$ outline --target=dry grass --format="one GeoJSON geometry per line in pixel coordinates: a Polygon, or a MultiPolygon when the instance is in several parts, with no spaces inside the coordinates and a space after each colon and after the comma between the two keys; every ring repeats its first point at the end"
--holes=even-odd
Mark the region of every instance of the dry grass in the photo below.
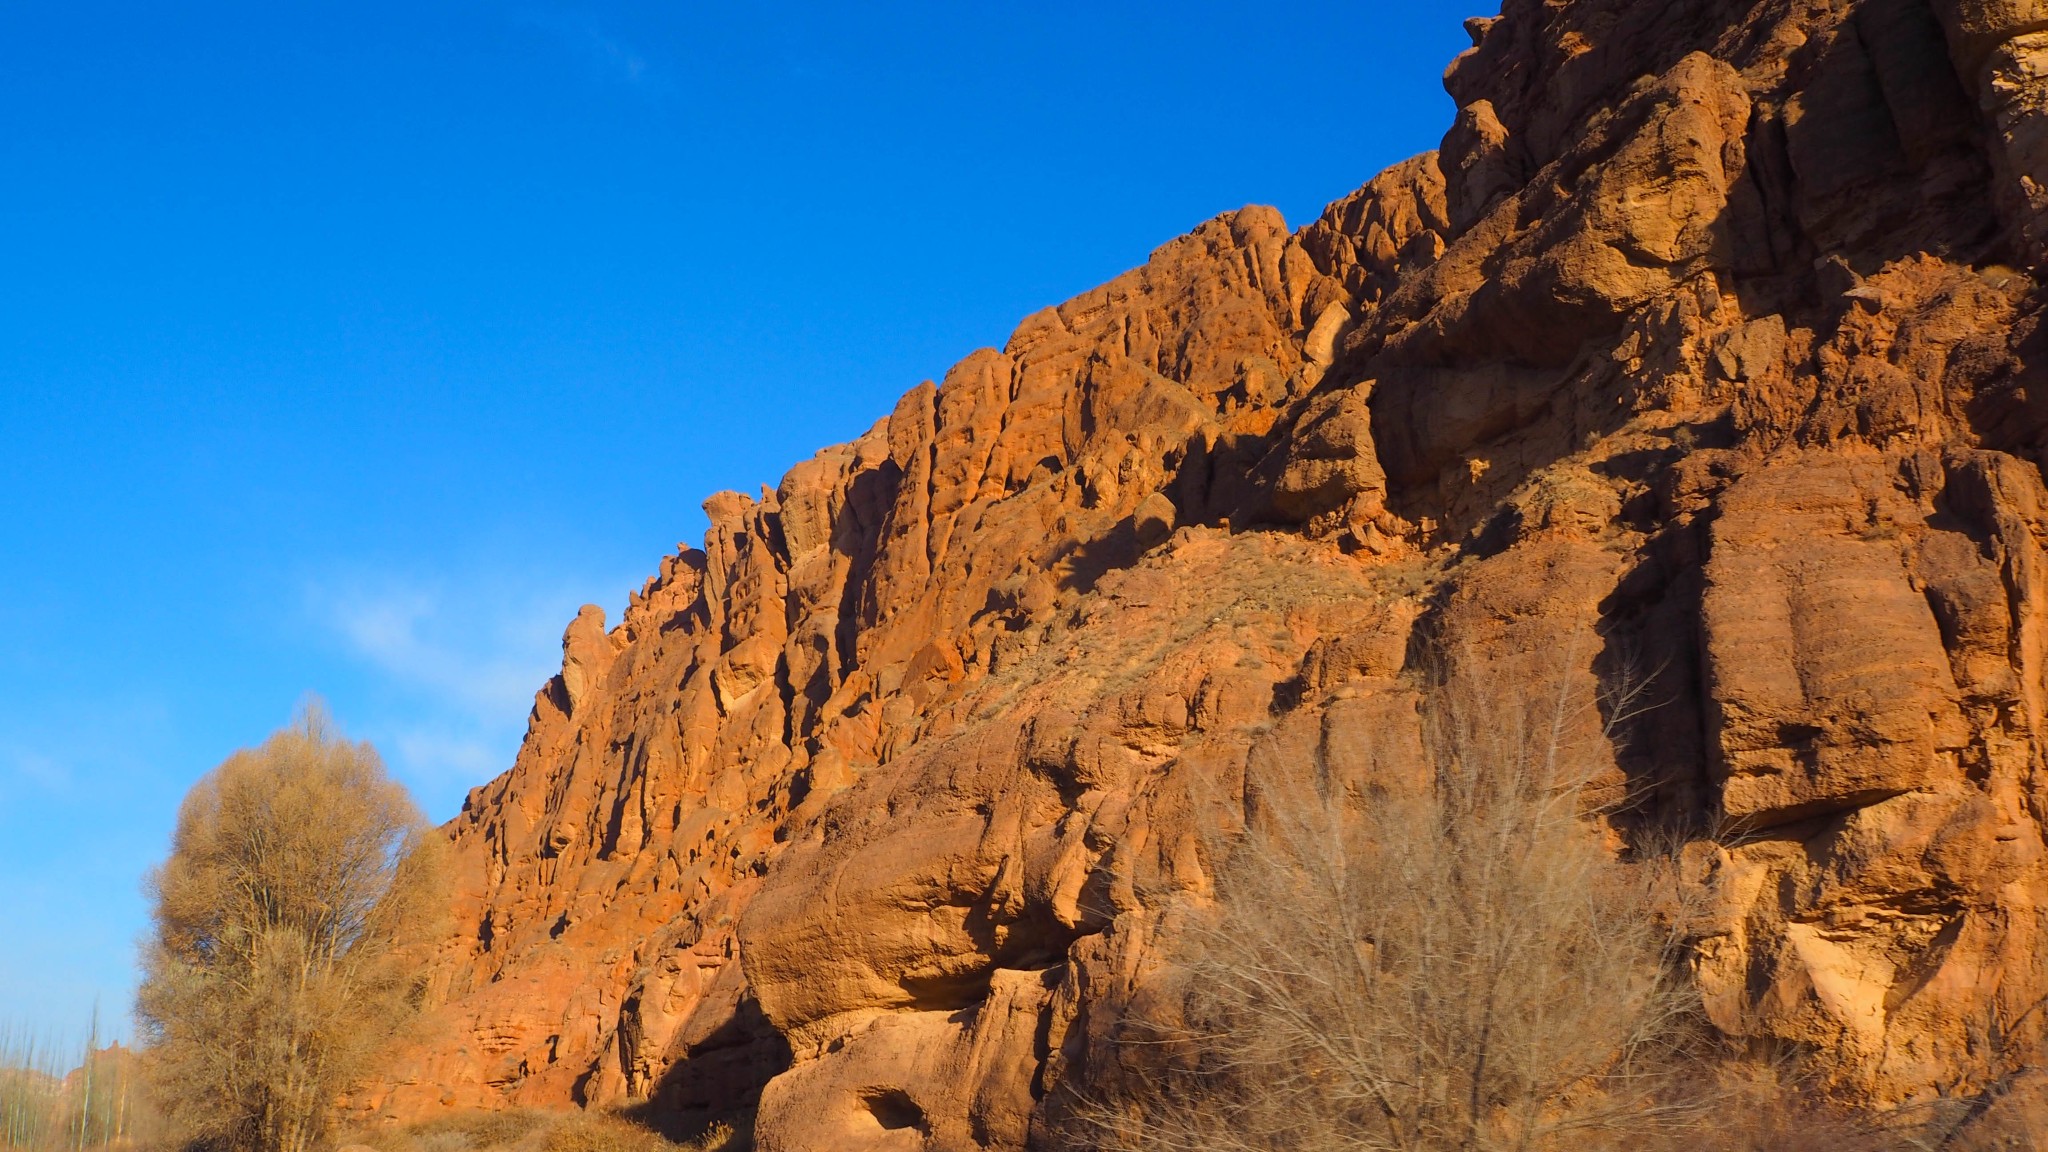
{"type": "Polygon", "coordinates": [[[532,1110],[456,1113],[408,1126],[354,1134],[346,1146],[371,1148],[378,1152],[745,1152],[751,1142],[730,1124],[717,1124],[696,1139],[678,1143],[622,1112],[602,1110],[557,1113],[532,1110]]]}

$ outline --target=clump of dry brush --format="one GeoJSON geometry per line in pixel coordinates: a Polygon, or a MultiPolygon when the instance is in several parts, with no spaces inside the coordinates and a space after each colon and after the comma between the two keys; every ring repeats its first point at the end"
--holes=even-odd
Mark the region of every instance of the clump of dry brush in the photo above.
{"type": "Polygon", "coordinates": [[[1915,1133],[1877,1131],[1802,1100],[1780,1066],[1734,1051],[1708,1029],[1687,973],[1686,896],[1677,874],[1676,838],[1635,827],[1628,846],[1614,828],[1621,795],[1610,748],[1641,705],[1640,692],[1576,701],[1568,691],[1532,693],[1497,673],[1438,678],[1423,707],[1425,736],[1406,773],[1361,783],[1309,772],[1248,778],[1246,830],[1226,850],[1213,901],[1169,903],[1161,918],[1168,953],[1147,1003],[1126,1025],[1126,1061],[1109,1088],[1076,1105],[1068,1132],[1076,1146],[1116,1152],[1532,1152],[1553,1149],[1840,1149],[1914,1146],[1915,1133]]]}

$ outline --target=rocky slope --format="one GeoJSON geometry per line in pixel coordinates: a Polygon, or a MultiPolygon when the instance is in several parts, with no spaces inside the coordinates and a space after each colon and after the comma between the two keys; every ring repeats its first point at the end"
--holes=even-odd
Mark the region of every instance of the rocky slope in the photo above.
{"type": "Polygon", "coordinates": [[[438,1031],[360,1103],[384,1113],[651,1097],[671,1117],[757,1105],[761,1148],[1016,1149],[1042,1141],[1062,1085],[1114,1065],[1116,1016],[1157,958],[1161,901],[1203,889],[1253,782],[1313,772],[1362,783],[1414,754],[1414,662],[1424,646],[1493,668],[1530,667],[1583,694],[1645,672],[1656,711],[1613,745],[1609,778],[1644,813],[1711,831],[1686,856],[1713,912],[1699,929],[1697,975],[1718,1028],[1823,1051],[1834,1083],[1880,1105],[1972,1084],[2003,1046],[2039,1030],[2048,979],[2044,659],[2048,659],[2048,390],[2035,269],[2048,245],[2048,13],[2043,0],[1510,0],[1445,74],[1460,111],[1440,150],[1393,167],[1298,232],[1261,207],[1216,218],[1104,287],[1025,319],[1004,349],[976,352],[852,443],[825,450],[758,497],[714,495],[705,546],[668,557],[614,629],[588,607],[571,626],[514,768],[474,794],[450,829],[461,865],[454,934],[433,960],[438,1031]]]}

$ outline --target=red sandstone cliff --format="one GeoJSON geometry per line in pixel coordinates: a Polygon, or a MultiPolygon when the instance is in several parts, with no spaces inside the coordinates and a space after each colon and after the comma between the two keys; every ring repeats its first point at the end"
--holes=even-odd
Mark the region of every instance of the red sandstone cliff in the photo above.
{"type": "Polygon", "coordinates": [[[1660,709],[1611,764],[1612,781],[1661,816],[1728,831],[1687,851],[1715,918],[1701,930],[1696,971],[1716,1027],[1828,1052],[1836,1082],[1881,1105],[1968,1081],[2003,1032],[2037,1028],[2048,975],[2044,659],[2048,659],[2048,387],[2035,272],[2048,241],[2048,13],[2042,0],[1510,0],[1445,75],[1461,111],[1439,151],[1394,167],[1296,233],[1260,207],[1216,218],[1106,286],[1026,319],[1010,341],[909,392],[868,434],[795,467],[774,491],[713,496],[706,544],[666,559],[614,629],[585,608],[512,771],[475,792],[451,828],[461,866],[456,935],[436,955],[437,1033],[365,1102],[387,1112],[650,1097],[668,1111],[719,1111],[759,1096],[761,1148],[1023,1148],[1057,1084],[1114,1058],[1105,1036],[1151,959],[1156,898],[1209,882],[1204,832],[1240,820],[1246,777],[1314,770],[1368,780],[1416,729],[1410,656],[1423,633],[1495,665],[1542,659],[1588,689],[1648,655],[1660,709]]]}

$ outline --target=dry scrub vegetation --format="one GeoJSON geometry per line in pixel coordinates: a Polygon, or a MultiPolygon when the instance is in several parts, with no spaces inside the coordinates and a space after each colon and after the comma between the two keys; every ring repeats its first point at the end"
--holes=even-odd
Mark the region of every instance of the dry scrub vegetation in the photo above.
{"type": "Polygon", "coordinates": [[[1797,1059],[1735,1046],[1708,1027],[1685,969],[1687,897],[1677,874],[1677,836],[1635,827],[1626,848],[1615,828],[1618,789],[1600,749],[1637,710],[1631,692],[1600,703],[1471,687],[1433,693],[1422,762],[1410,781],[1249,778],[1247,829],[1225,854],[1214,901],[1181,901],[1164,918],[1176,927],[1150,1009],[1126,1024],[1128,1047],[1118,1086],[1075,1104],[1072,1146],[1111,1152],[1509,1152],[1668,1149],[1774,1152],[1951,1147],[1960,1114],[1926,1111],[1880,1119],[1831,1109],[1801,1090],[1797,1059]]]}
{"type": "MultiPolygon", "coordinates": [[[[1244,831],[1213,854],[1223,860],[1213,899],[1166,898],[1161,923],[1173,927],[1150,995],[1125,1021],[1128,1057],[1108,1086],[1073,1104],[1066,1142],[1102,1152],[1678,1152],[1807,1152],[2034,1147],[2048,1087],[1881,1118],[1831,1110],[1801,1089],[1797,1059],[1736,1045],[1707,1026],[1686,968],[1690,912],[1673,836],[1630,814],[1608,750],[1639,708],[1635,692],[1595,701],[1498,689],[1506,675],[1436,676],[1421,750],[1379,759],[1385,775],[1366,781],[1289,770],[1250,774],[1244,831]]],[[[312,710],[295,725],[219,766],[185,800],[170,859],[154,878],[157,929],[140,998],[152,1092],[173,1126],[162,1147],[214,1152],[743,1152],[752,1133],[723,1125],[680,1145],[633,1111],[471,1113],[348,1134],[329,1131],[332,1103],[366,1074],[415,1013],[420,992],[404,958],[411,933],[434,931],[436,839],[368,746],[343,740],[312,710]]],[[[31,1124],[21,1099],[65,1100],[53,1073],[0,1072],[9,1146],[47,1152],[120,1143],[97,1095],[81,1111],[46,1107],[31,1124]]]]}
{"type": "Polygon", "coordinates": [[[255,749],[237,753],[196,784],[182,805],[169,859],[153,877],[155,936],[147,949],[137,1011],[147,1038],[152,1093],[183,1142],[221,1152],[302,1152],[323,1139],[334,1100],[359,1080],[416,1008],[420,989],[403,958],[404,943],[434,929],[439,895],[433,889],[439,843],[401,786],[387,777],[373,748],[340,738],[317,707],[309,707],[298,722],[255,749]]]}
{"type": "Polygon", "coordinates": [[[342,1152],[742,1152],[751,1145],[745,1132],[721,1123],[694,1139],[681,1143],[672,1142],[639,1120],[622,1113],[599,1110],[573,1113],[552,1113],[529,1110],[459,1113],[408,1126],[357,1133],[342,1152]]]}
{"type": "MultiPolygon", "coordinates": [[[[678,1144],[625,1114],[598,1111],[561,1115],[524,1111],[455,1115],[412,1126],[351,1133],[331,1132],[335,1102],[368,1075],[415,1019],[424,992],[412,949],[439,937],[441,842],[369,745],[342,739],[316,705],[256,749],[238,752],[195,785],[182,805],[169,859],[151,878],[156,932],[147,947],[137,1012],[149,1044],[144,1059],[149,1094],[165,1114],[167,1129],[153,1145],[190,1152],[303,1152],[321,1146],[401,1152],[733,1152],[747,1146],[746,1134],[721,1125],[691,1143],[678,1144]]],[[[53,1151],[70,1145],[9,1139],[10,1146],[53,1151]]]]}

